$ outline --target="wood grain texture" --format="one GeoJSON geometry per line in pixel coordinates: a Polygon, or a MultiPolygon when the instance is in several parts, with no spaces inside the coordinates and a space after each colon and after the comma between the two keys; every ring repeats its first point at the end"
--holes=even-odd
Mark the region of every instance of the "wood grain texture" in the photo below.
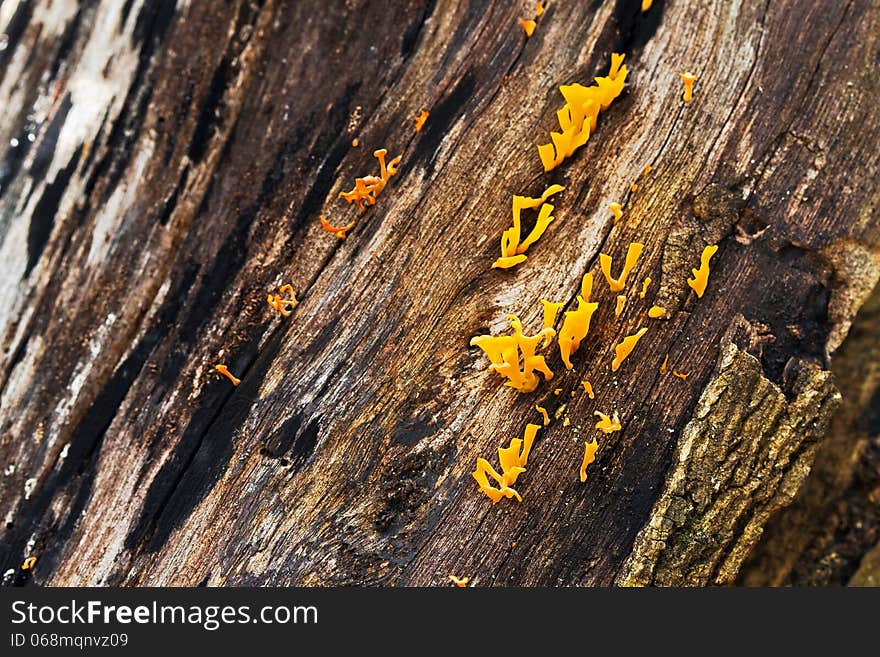
{"type": "Polygon", "coordinates": [[[482,585],[613,584],[662,491],[679,438],[713,372],[722,338],[740,313],[762,333],[761,372],[787,394],[784,372],[793,358],[825,369],[877,277],[880,8],[871,2],[659,1],[643,16],[637,2],[552,2],[529,40],[516,23],[526,9],[509,2],[358,2],[62,2],[7,0],[0,7],[0,145],[0,458],[7,472],[0,480],[0,563],[12,583],[121,585],[354,584],[436,585],[454,572],[482,585]],[[585,271],[594,271],[600,308],[568,374],[555,353],[548,360],[556,378],[528,396],[504,387],[469,341],[476,334],[501,331],[510,312],[539,327],[541,297],[572,302],[585,271]],[[605,73],[612,51],[626,52],[631,78],[587,145],[552,174],[542,173],[534,144],[546,141],[562,99],[557,86],[605,73]],[[491,505],[470,479],[473,464],[536,419],[535,402],[572,419],[543,429],[518,488],[525,500],[491,505]],[[536,196],[552,181],[564,184],[553,223],[522,265],[510,271],[491,270],[514,193],[536,196]],[[646,300],[630,303],[620,320],[597,268],[600,250],[620,261],[630,240],[647,245],[630,283],[655,280],[646,300]],[[373,149],[404,155],[400,170],[374,206],[361,215],[337,196],[374,168],[373,149]],[[705,297],[676,294],[700,256],[675,248],[693,225],[712,226],[720,244],[705,297]],[[576,476],[595,409],[619,411],[625,429],[604,439],[585,485],[576,476]],[[266,293],[289,281],[302,303],[282,319],[265,304],[266,293]],[[612,375],[613,344],[643,325],[651,327],[623,368],[612,375]],[[644,313],[662,292],[676,301],[669,321],[648,320],[644,313]],[[321,230],[322,211],[334,223],[359,222],[344,242],[321,230]],[[692,104],[680,103],[682,69],[700,74],[692,104]],[[243,381],[236,389],[211,369],[222,361],[243,381]],[[665,354],[687,380],[657,374],[665,354]],[[411,118],[423,108],[432,112],[422,132],[415,134],[411,118]],[[594,382],[596,400],[575,393],[584,377],[594,382]],[[625,219],[614,225],[607,206],[623,202],[625,219]],[[18,566],[30,555],[39,557],[32,577],[18,566]]]}

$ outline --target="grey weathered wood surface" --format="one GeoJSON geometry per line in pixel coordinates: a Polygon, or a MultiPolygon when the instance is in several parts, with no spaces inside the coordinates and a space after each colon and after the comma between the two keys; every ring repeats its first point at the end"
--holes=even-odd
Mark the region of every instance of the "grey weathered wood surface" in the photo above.
{"type": "MultiPolygon", "coordinates": [[[[676,488],[672,465],[704,389],[712,385],[722,343],[744,317],[754,334],[747,371],[778,404],[798,404],[792,371],[825,369],[879,275],[880,9],[873,0],[662,2],[641,16],[637,2],[552,2],[528,41],[516,23],[529,7],[507,2],[266,2],[95,2],[3,0],[0,11],[0,347],[1,560],[9,584],[446,584],[447,574],[469,575],[475,584],[626,584],[628,564],[644,555],[636,538],[676,488]],[[614,320],[612,295],[597,278],[600,309],[568,375],[555,354],[548,361],[558,377],[529,396],[503,387],[468,341],[475,334],[500,331],[512,311],[533,327],[540,323],[539,297],[572,300],[585,270],[597,272],[599,250],[621,259],[630,240],[647,244],[630,281],[655,280],[648,297],[614,320]],[[626,51],[630,73],[625,94],[602,117],[590,143],[551,175],[542,173],[535,148],[553,126],[560,85],[605,73],[612,51],[626,51]],[[554,411],[564,401],[572,424],[544,429],[518,487],[525,501],[488,504],[469,477],[475,460],[521,432],[541,400],[554,411]],[[514,192],[536,195],[552,181],[567,185],[555,202],[557,219],[516,270],[491,270],[514,192]],[[374,172],[373,148],[404,154],[399,174],[363,216],[337,198],[356,176],[374,172]],[[594,409],[619,411],[625,430],[604,438],[586,485],[576,478],[594,409]],[[720,241],[707,294],[698,301],[682,287],[704,240],[720,241]],[[302,301],[290,318],[279,318],[265,305],[266,292],[289,281],[302,301]],[[615,341],[650,321],[648,333],[617,374],[608,369],[615,341]],[[320,230],[321,212],[339,225],[359,216],[357,228],[343,242],[320,230]],[[694,103],[681,104],[679,71],[699,73],[694,103]],[[644,318],[655,293],[674,311],[669,322],[644,318]],[[210,368],[224,361],[243,381],[237,389],[210,368]],[[422,133],[413,133],[411,117],[425,107],[432,113],[422,133]],[[625,220],[613,225],[607,205],[625,201],[625,220]],[[664,355],[687,380],[657,374],[664,355]],[[576,393],[584,376],[596,385],[596,401],[576,393]],[[27,555],[39,558],[32,575],[19,567],[27,555]]],[[[700,571],[696,583],[733,580],[725,549],[751,544],[735,521],[731,537],[705,537],[686,522],[666,557],[700,571]]],[[[744,498],[720,514],[761,521],[778,507],[756,493],[751,470],[730,466],[745,477],[744,498]]],[[[805,474],[799,451],[774,467],[805,474]]],[[[816,418],[812,446],[830,419],[830,407],[816,418]]]]}

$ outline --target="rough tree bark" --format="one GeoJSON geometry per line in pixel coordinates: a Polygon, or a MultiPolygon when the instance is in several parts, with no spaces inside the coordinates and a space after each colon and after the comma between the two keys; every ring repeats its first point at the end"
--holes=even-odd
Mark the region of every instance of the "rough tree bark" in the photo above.
{"type": "MultiPolygon", "coordinates": [[[[552,2],[529,40],[517,24],[533,7],[511,2],[234,1],[228,2],[5,0],[0,5],[0,426],[0,556],[6,584],[173,585],[302,584],[437,585],[454,572],[480,585],[788,583],[870,581],[877,563],[877,346],[845,345],[840,367],[832,360],[879,274],[880,8],[874,1],[656,0],[644,14],[638,1],[552,2]],[[620,260],[630,240],[647,245],[630,281],[655,280],[643,302],[633,294],[620,320],[599,274],[595,295],[603,302],[570,373],[551,355],[555,379],[527,396],[504,387],[468,339],[504,328],[508,312],[540,326],[540,297],[572,301],[584,271],[595,271],[600,250],[620,260]],[[557,86],[605,73],[612,52],[626,52],[630,75],[625,93],[602,116],[591,142],[552,174],[542,173],[534,144],[545,141],[562,101],[557,86]],[[537,419],[535,402],[552,412],[518,486],[525,499],[490,505],[469,476],[475,462],[537,419]],[[550,229],[517,269],[491,270],[514,192],[536,196],[552,181],[564,184],[550,229]],[[404,154],[400,171],[374,206],[361,215],[337,196],[374,167],[373,149],[404,154]],[[596,409],[619,411],[624,430],[604,437],[585,485],[576,476],[596,409]],[[719,243],[707,294],[698,301],[683,284],[704,244],[719,243]],[[618,373],[608,370],[614,343],[643,324],[650,329],[618,373]],[[265,304],[266,293],[289,281],[302,303],[283,319],[265,304]],[[321,212],[338,225],[359,218],[348,239],[338,240],[319,227],[321,212]],[[694,102],[682,104],[679,73],[688,68],[699,74],[694,102]],[[220,361],[243,380],[235,388],[211,369],[220,361]],[[643,318],[651,302],[671,310],[668,321],[643,318]],[[412,116],[431,110],[423,132],[413,132],[412,116]],[[685,380],[657,372],[665,356],[685,380]],[[612,223],[611,201],[625,203],[624,220],[612,223]],[[597,388],[594,401],[580,391],[585,377],[597,388]]],[[[858,334],[876,340],[876,309],[858,334]]]]}

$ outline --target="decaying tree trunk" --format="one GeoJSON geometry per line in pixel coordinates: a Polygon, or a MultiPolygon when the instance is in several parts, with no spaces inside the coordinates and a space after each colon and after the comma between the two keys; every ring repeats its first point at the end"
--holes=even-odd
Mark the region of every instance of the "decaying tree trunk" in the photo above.
{"type": "Polygon", "coordinates": [[[478,585],[812,583],[877,582],[878,421],[877,306],[846,336],[880,275],[880,104],[880,7],[873,1],[657,1],[642,14],[639,1],[550,2],[530,39],[516,23],[534,7],[511,2],[229,2],[5,0],[0,5],[0,454],[0,555],[6,584],[171,585],[439,585],[453,572],[478,585]],[[601,304],[570,373],[548,348],[554,379],[529,395],[505,387],[469,338],[504,331],[509,313],[538,328],[542,297],[572,303],[584,272],[597,274],[594,296],[601,304]],[[611,52],[625,52],[630,74],[624,94],[602,116],[590,142],[554,172],[543,174],[534,145],[547,142],[562,100],[558,86],[606,74],[611,52]],[[474,464],[538,419],[535,403],[551,413],[517,486],[524,499],[491,504],[470,478],[474,464]],[[567,188],[553,199],[556,219],[521,266],[492,270],[513,193],[534,196],[557,181],[567,188]],[[376,148],[403,155],[398,175],[363,214],[338,197],[359,176],[374,173],[376,148]],[[621,318],[598,269],[600,250],[620,261],[632,241],[645,243],[621,318]],[[585,440],[595,436],[593,411],[618,411],[624,430],[604,435],[585,484],[577,478],[585,440]],[[706,294],[698,300],[684,282],[707,244],[719,244],[706,294]],[[650,329],[618,372],[609,371],[614,345],[643,325],[650,329]],[[289,282],[301,303],[283,318],[264,300],[289,282]],[[321,213],[335,224],[358,223],[344,241],[321,229],[321,213]],[[681,103],[683,70],[698,73],[693,103],[681,103]],[[237,388],[213,370],[221,362],[242,380],[237,388]],[[666,321],[644,317],[654,302],[671,312],[666,321]],[[418,134],[411,119],[424,108],[431,116],[418,134]],[[622,202],[625,216],[615,224],[607,206],[622,202]],[[643,300],[636,293],[646,275],[654,281],[643,300]],[[583,393],[583,379],[593,381],[595,400],[583,393]]]}

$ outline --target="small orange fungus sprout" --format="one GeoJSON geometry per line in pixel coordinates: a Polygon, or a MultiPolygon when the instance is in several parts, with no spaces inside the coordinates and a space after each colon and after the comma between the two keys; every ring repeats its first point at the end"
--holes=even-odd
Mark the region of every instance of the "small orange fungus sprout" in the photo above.
{"type": "Polygon", "coordinates": [[[326,232],[333,233],[338,239],[345,239],[347,232],[354,228],[356,222],[353,221],[342,227],[332,226],[327,220],[324,215],[320,215],[320,222],[322,227],[326,232]]]}
{"type": "Polygon", "coordinates": [[[550,419],[547,410],[543,407],[539,405],[536,405],[535,408],[542,416],[543,420],[543,425],[547,427],[550,423],[550,419]]]}
{"type": "Polygon", "coordinates": [[[239,385],[241,381],[229,372],[228,367],[222,364],[214,365],[214,369],[221,374],[229,379],[235,386],[239,385]]]}
{"type": "Polygon", "coordinates": [[[659,373],[663,375],[667,374],[668,362],[669,357],[667,353],[664,360],[659,369],[659,373]]]}
{"type": "Polygon", "coordinates": [[[414,128],[417,133],[421,131],[425,123],[429,117],[429,112],[426,110],[422,110],[419,114],[414,117],[414,128]]]}
{"type": "Polygon", "coordinates": [[[682,72],[680,76],[685,87],[682,99],[684,103],[689,103],[693,98],[693,88],[694,82],[698,79],[696,75],[688,72],[682,72]]]}
{"type": "Polygon", "coordinates": [[[692,269],[694,278],[687,280],[688,285],[693,289],[700,299],[703,295],[706,288],[710,271],[709,262],[718,249],[718,245],[711,245],[704,248],[700,259],[701,261],[699,269],[692,269]]]}
{"type": "Polygon", "coordinates": [[[672,372],[674,376],[683,380],[687,379],[689,375],[689,373],[681,373],[674,371],[672,372]]]}
{"type": "Polygon", "coordinates": [[[644,299],[646,295],[648,287],[652,281],[651,277],[646,277],[643,282],[642,289],[639,295],[639,299],[644,299]]]}
{"type": "Polygon", "coordinates": [[[502,497],[511,498],[515,497],[520,503],[522,499],[518,492],[511,487],[525,470],[529,454],[540,426],[535,424],[527,424],[523,439],[512,439],[508,448],[498,448],[499,461],[502,471],[501,475],[497,473],[488,461],[482,458],[478,458],[476,468],[472,475],[477,482],[480,490],[492,500],[493,504],[498,502],[502,497]],[[492,477],[498,487],[490,484],[488,477],[492,477]]]}
{"type": "Polygon", "coordinates": [[[627,252],[623,269],[621,273],[617,278],[613,278],[611,274],[612,258],[606,254],[600,253],[600,268],[607,281],[612,292],[618,292],[623,290],[625,286],[626,278],[634,267],[643,250],[644,246],[639,243],[630,243],[627,252]]]}
{"type": "Polygon", "coordinates": [[[454,583],[458,587],[467,587],[469,581],[469,577],[464,577],[460,578],[450,573],[449,577],[450,581],[454,583]]]}
{"type": "Polygon", "coordinates": [[[624,307],[626,303],[626,296],[622,295],[618,295],[616,299],[615,316],[618,317],[623,313],[624,307]]]}
{"type": "Polygon", "coordinates": [[[30,570],[34,568],[38,559],[34,556],[30,556],[25,559],[21,567],[22,570],[30,570]]]}
{"type": "Polygon", "coordinates": [[[585,442],[585,451],[580,470],[580,481],[585,482],[587,478],[586,470],[589,465],[594,462],[596,453],[598,449],[598,443],[595,436],[591,442],[585,442]]]}
{"type": "Polygon", "coordinates": [[[289,316],[292,312],[291,308],[295,307],[299,303],[295,296],[292,285],[288,284],[279,288],[279,294],[269,294],[267,298],[268,305],[284,316],[289,316]],[[289,295],[289,298],[281,298],[285,294],[289,295]]]}
{"type": "Polygon", "coordinates": [[[611,417],[599,411],[593,413],[601,419],[596,423],[595,427],[605,433],[611,433],[622,429],[617,412],[612,413],[611,417]]]}
{"type": "Polygon", "coordinates": [[[625,337],[621,343],[615,346],[615,357],[612,363],[612,371],[616,371],[631,352],[640,338],[646,333],[647,328],[642,328],[635,334],[625,337]]]}
{"type": "Polygon", "coordinates": [[[525,32],[527,37],[531,37],[535,30],[537,25],[536,21],[529,19],[520,19],[518,22],[525,32]]]}
{"type": "Polygon", "coordinates": [[[660,306],[654,305],[648,310],[648,316],[653,319],[661,318],[666,316],[666,309],[660,306]]]}
{"type": "Polygon", "coordinates": [[[581,382],[584,389],[588,395],[590,399],[594,399],[595,396],[591,382],[589,380],[585,380],[581,382]]]}
{"type": "Polygon", "coordinates": [[[651,8],[653,0],[642,0],[641,6],[641,10],[642,12],[646,12],[651,8]]]}
{"type": "Polygon", "coordinates": [[[615,223],[622,217],[622,207],[620,203],[613,202],[609,206],[609,208],[613,214],[615,223]]]}

